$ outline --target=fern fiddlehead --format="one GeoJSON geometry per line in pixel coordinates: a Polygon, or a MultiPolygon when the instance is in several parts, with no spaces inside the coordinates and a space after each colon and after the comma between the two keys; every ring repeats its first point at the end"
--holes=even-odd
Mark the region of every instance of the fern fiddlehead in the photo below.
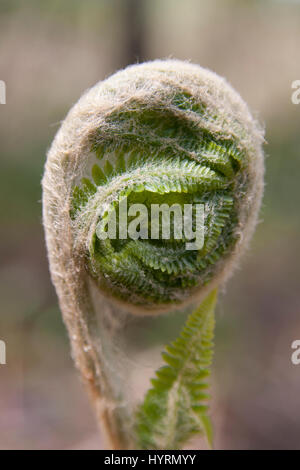
{"type": "Polygon", "coordinates": [[[89,389],[99,417],[114,448],[126,448],[136,446],[147,448],[177,447],[194,432],[210,432],[205,405],[197,404],[205,396],[206,383],[199,378],[206,375],[210,362],[215,288],[226,280],[253,232],[262,194],[263,158],[261,149],[263,134],[242,100],[222,78],[198,66],[172,60],[153,62],[127,68],[89,90],[71,110],[58,133],[49,152],[43,182],[44,220],[51,272],[71,341],[74,358],[89,389]],[[152,387],[140,408],[132,399],[124,369],[135,367],[127,361],[124,331],[133,318],[188,308],[193,312],[180,336],[170,347],[164,358],[168,366],[158,371],[152,387]],[[154,205],[168,204],[180,206],[202,204],[204,208],[204,245],[187,251],[185,237],[161,239],[159,227],[157,237],[140,236],[133,239],[123,236],[118,215],[115,222],[119,227],[113,240],[103,236],[105,225],[113,213],[117,214],[125,198],[128,204],[140,204],[149,209],[154,205]],[[200,307],[194,309],[212,291],[200,307]]]}

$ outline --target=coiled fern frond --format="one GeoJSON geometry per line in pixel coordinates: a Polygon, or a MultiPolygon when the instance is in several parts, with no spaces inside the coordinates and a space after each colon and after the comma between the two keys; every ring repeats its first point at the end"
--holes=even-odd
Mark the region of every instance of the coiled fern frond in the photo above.
{"type": "MultiPolygon", "coordinates": [[[[125,448],[137,446],[179,446],[188,436],[207,425],[207,415],[195,412],[202,393],[190,385],[196,380],[199,350],[203,353],[203,367],[210,362],[210,346],[207,342],[212,334],[212,309],[205,310],[198,305],[209,293],[227,279],[253,232],[261,199],[263,184],[262,132],[238,94],[220,77],[195,65],[171,60],[152,62],[127,68],[89,90],[71,110],[58,133],[49,152],[43,181],[44,199],[44,220],[51,272],[71,339],[74,358],[89,389],[99,417],[107,432],[112,446],[125,448]],[[158,371],[153,390],[148,392],[138,414],[130,383],[135,365],[128,361],[128,331],[136,321],[144,322],[162,312],[170,313],[179,309],[195,311],[182,335],[169,349],[174,353],[164,359],[175,363],[158,371]],[[155,238],[145,235],[140,221],[140,236],[133,239],[122,234],[120,208],[126,198],[128,205],[141,204],[150,212],[153,205],[184,206],[201,204],[204,208],[204,245],[187,249],[188,236],[175,237],[176,219],[170,218],[170,235],[167,240],[161,236],[161,221],[155,238]],[[105,236],[106,227],[114,214],[117,228],[114,239],[105,236]],[[158,443],[158,429],[162,421],[164,428],[169,426],[170,436],[158,443]],[[174,395],[175,383],[178,405],[169,408],[170,397],[174,395]],[[160,416],[151,414],[155,408],[166,411],[160,416]],[[182,422],[187,432],[179,436],[182,422]],[[163,377],[165,373],[173,374],[172,378],[163,377]]],[[[151,231],[151,219],[142,222],[151,231]]],[[[195,215],[192,211],[192,228],[195,228],[195,215]]]]}

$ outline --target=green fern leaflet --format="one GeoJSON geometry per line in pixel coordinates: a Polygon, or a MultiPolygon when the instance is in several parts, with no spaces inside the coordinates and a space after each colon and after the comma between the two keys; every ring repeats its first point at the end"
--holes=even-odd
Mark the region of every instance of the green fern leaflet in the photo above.
{"type": "Polygon", "coordinates": [[[208,381],[213,353],[213,341],[215,320],[214,316],[217,294],[217,290],[213,290],[199,306],[189,317],[179,337],[167,347],[163,355],[164,362],[168,364],[156,371],[156,377],[151,380],[153,386],[147,393],[143,403],[138,410],[136,420],[136,426],[137,444],[140,449],[156,449],[172,450],[179,449],[192,437],[197,434],[204,435],[212,448],[212,428],[208,412],[208,403],[209,397],[207,390],[209,386],[208,381]]]}

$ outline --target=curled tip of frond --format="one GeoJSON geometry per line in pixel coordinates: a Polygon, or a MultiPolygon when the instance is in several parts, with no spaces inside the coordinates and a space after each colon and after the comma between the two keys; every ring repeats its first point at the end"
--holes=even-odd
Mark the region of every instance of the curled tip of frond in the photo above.
{"type": "Polygon", "coordinates": [[[263,188],[262,129],[252,117],[245,103],[226,81],[210,71],[189,63],[175,60],[165,60],[131,66],[98,84],[86,93],[72,109],[60,129],[49,152],[44,179],[44,215],[50,259],[55,282],[60,283],[65,271],[87,269],[102,293],[128,305],[150,310],[182,304],[195,296],[202,295],[228,277],[247,243],[255,225],[263,188]],[[147,208],[153,203],[203,204],[205,208],[205,239],[203,248],[191,251],[185,250],[185,239],[178,243],[168,240],[154,243],[150,240],[129,240],[102,241],[95,235],[97,223],[113,209],[117,209],[123,197],[133,202],[146,204],[147,208]]]}

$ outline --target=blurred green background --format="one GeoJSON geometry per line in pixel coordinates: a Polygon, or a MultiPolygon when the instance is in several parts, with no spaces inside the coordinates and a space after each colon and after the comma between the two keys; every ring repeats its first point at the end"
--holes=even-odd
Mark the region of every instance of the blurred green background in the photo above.
{"type": "Polygon", "coordinates": [[[219,449],[300,449],[300,367],[291,364],[291,341],[300,338],[299,262],[300,242],[299,192],[300,178],[300,107],[291,103],[291,83],[300,78],[300,1],[190,0],[43,0],[0,0],[0,79],[7,83],[7,105],[0,105],[1,198],[0,337],[7,344],[7,365],[0,367],[0,449],[64,449],[101,448],[91,410],[70,358],[68,341],[49,276],[41,217],[41,180],[46,153],[62,119],[84,90],[129,63],[167,57],[191,60],[226,77],[248,103],[252,111],[266,127],[266,187],[259,225],[250,249],[239,270],[227,285],[218,307],[213,387],[213,413],[215,425],[215,447],[219,449]]]}

